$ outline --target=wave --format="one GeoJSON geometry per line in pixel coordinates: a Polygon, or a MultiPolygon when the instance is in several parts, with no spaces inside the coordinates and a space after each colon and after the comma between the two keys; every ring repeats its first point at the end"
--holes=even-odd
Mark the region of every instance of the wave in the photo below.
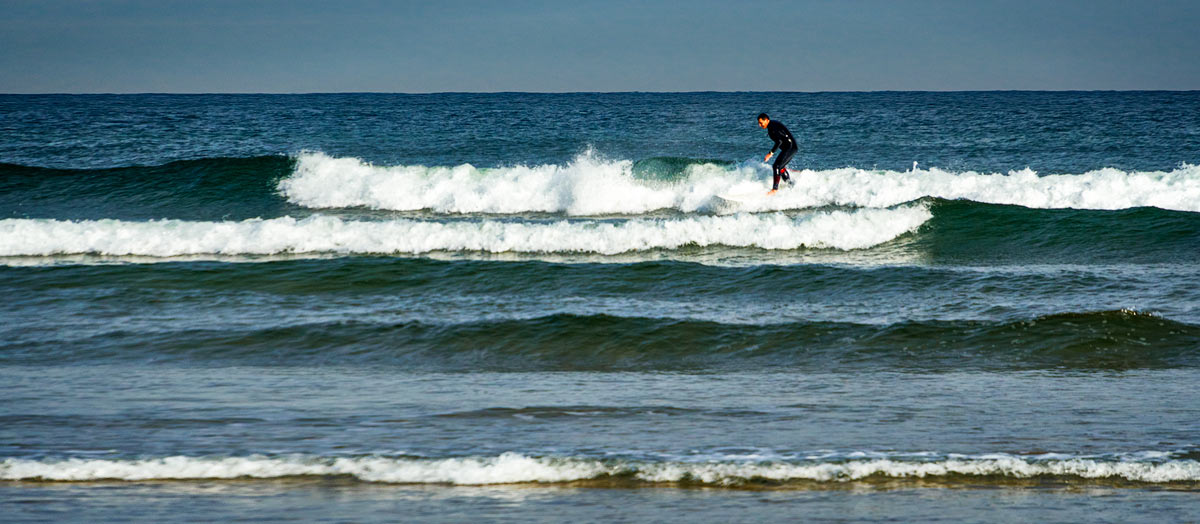
{"type": "Polygon", "coordinates": [[[154,166],[136,166],[100,169],[53,169],[0,163],[0,216],[71,219],[104,218],[145,219],[168,217],[184,219],[239,219],[280,214],[288,205],[274,192],[277,181],[293,172],[295,161],[287,156],[264,156],[244,158],[210,158],[180,161],[154,166]]]}
{"type": "Polygon", "coordinates": [[[238,362],[256,365],[305,365],[328,362],[397,366],[410,370],[447,371],[522,371],[545,370],[594,371],[652,371],[789,369],[840,372],[865,369],[948,370],[1026,370],[1033,369],[1106,370],[1194,368],[1200,366],[1200,326],[1133,311],[1104,311],[1048,315],[1020,321],[908,321],[882,325],[827,321],[797,321],[755,325],[666,318],[555,314],[540,317],[466,322],[375,322],[340,319],[267,327],[178,328],[149,331],[123,325],[77,337],[61,332],[36,339],[23,336],[0,345],[0,362],[96,362],[129,360],[238,362]]]}
{"type": "Polygon", "coordinates": [[[1200,214],[1147,208],[1112,211],[1080,210],[1033,210],[1028,208],[934,199],[883,210],[867,208],[728,215],[685,215],[600,218],[530,217],[363,217],[332,215],[234,221],[0,219],[0,265],[49,265],[121,262],[149,263],[179,260],[265,261],[363,254],[421,254],[426,257],[477,258],[510,261],[536,259],[559,262],[635,263],[650,260],[680,260],[718,265],[835,263],[864,266],[930,264],[977,265],[1190,264],[1196,259],[1200,230],[1200,214]],[[443,235],[419,240],[417,234],[443,235]],[[796,246],[827,248],[835,249],[800,249],[796,246]]]}
{"type": "MultiPolygon", "coordinates": [[[[355,158],[335,158],[322,153],[305,153],[298,155],[294,174],[278,182],[278,190],[292,203],[311,208],[363,207],[393,210],[430,210],[446,213],[492,213],[561,212],[572,215],[639,214],[669,207],[690,212],[710,206],[714,195],[730,189],[731,185],[724,168],[707,164],[689,166],[689,178],[685,184],[640,179],[633,176],[634,163],[627,160],[607,161],[591,153],[582,155],[566,165],[515,166],[506,168],[479,169],[467,164],[453,167],[399,166],[376,166],[355,158]]],[[[752,183],[745,179],[740,191],[750,191],[752,183]]],[[[765,191],[761,181],[752,188],[765,191]]]]}
{"type": "Polygon", "coordinates": [[[962,201],[934,200],[929,206],[935,217],[916,237],[912,247],[928,259],[944,263],[990,264],[1105,263],[1119,264],[1140,263],[1177,263],[1190,264],[1197,258],[1200,241],[1200,214],[1149,208],[1138,208],[1110,211],[1049,209],[1037,210],[1016,206],[984,204],[962,201]]]}
{"type": "Polygon", "coordinates": [[[445,214],[480,213],[561,213],[573,216],[637,215],[664,209],[688,213],[766,212],[835,206],[887,208],[924,198],[968,201],[1045,209],[1063,208],[1109,210],[1149,207],[1188,212],[1200,212],[1200,166],[1184,164],[1172,171],[1129,171],[1102,169],[1084,173],[1040,175],[1029,169],[1006,173],[953,172],[935,168],[898,171],[846,168],[796,171],[796,187],[760,201],[740,204],[731,210],[717,197],[764,191],[770,179],[769,167],[762,162],[658,157],[637,160],[607,159],[592,151],[566,163],[482,168],[466,164],[455,166],[375,165],[354,157],[335,157],[319,152],[303,152],[292,157],[206,158],[158,165],[97,169],[56,169],[0,164],[0,216],[70,219],[120,218],[125,219],[173,218],[194,220],[237,219],[295,214],[296,209],[364,208],[392,211],[429,211],[445,214]]]}
{"type": "MultiPolygon", "coordinates": [[[[718,195],[763,191],[770,178],[769,166],[759,162],[736,164],[666,158],[641,161],[607,160],[593,153],[584,153],[565,165],[518,166],[482,169],[467,164],[451,167],[377,166],[355,158],[336,158],[316,151],[297,155],[295,172],[278,183],[278,191],[291,203],[312,208],[362,207],[391,210],[430,210],[441,213],[514,213],[547,212],[583,215],[640,214],[668,208],[684,212],[711,211],[718,195]]],[[[1043,176],[1029,169],[1002,174],[919,169],[905,172],[849,168],[822,170],[795,169],[796,186],[775,196],[739,206],[742,211],[775,211],[833,206],[886,208],[929,197],[1046,209],[1057,208],[1108,210],[1147,207],[1200,213],[1200,167],[1186,164],[1171,172],[1127,172],[1115,169],[1103,169],[1080,174],[1053,174],[1043,176]]]]}
{"type": "Polygon", "coordinates": [[[925,479],[951,481],[964,476],[968,482],[1048,478],[1121,481],[1147,484],[1200,483],[1200,462],[1189,459],[1171,459],[1166,452],[1100,456],[1078,456],[1055,454],[1026,456],[1005,454],[955,455],[860,453],[791,461],[656,461],[532,456],[510,452],[495,456],[432,459],[400,457],[255,456],[215,458],[179,456],[128,460],[67,458],[41,460],[10,458],[0,461],[0,481],[43,481],[271,479],[313,476],[340,476],[375,483],[477,485],[532,483],[550,484],[586,481],[614,481],[629,484],[693,484],[718,487],[732,487],[902,479],[925,479]]]}
{"type": "Polygon", "coordinates": [[[863,249],[880,244],[915,230],[933,216],[926,206],[918,204],[894,209],[832,210],[793,216],[774,214],[690,217],[674,219],[633,219],[618,221],[509,222],[496,220],[444,222],[412,220],[350,221],[334,217],[254,219],[237,222],[197,222],[170,220],[137,222],[117,220],[65,221],[50,219],[0,219],[0,256],[41,256],[67,254],[132,255],[163,257],[190,255],[266,255],[283,253],[416,254],[440,251],[543,253],[565,252],[611,254],[693,246],[729,246],[781,250],[806,248],[863,249]]]}
{"type": "MultiPolygon", "coordinates": [[[[701,261],[716,260],[707,252],[694,257],[679,249],[686,246],[740,247],[775,250],[766,257],[755,253],[758,263],[802,263],[815,261],[862,263],[1172,263],[1193,261],[1200,228],[1197,167],[1186,165],[1174,171],[1126,173],[1114,170],[1040,177],[1028,172],[999,175],[945,172],[935,169],[904,172],[846,169],[797,173],[802,187],[753,203],[731,205],[714,195],[745,190],[761,191],[767,174],[761,163],[736,164],[712,160],[660,157],[633,162],[604,160],[592,152],[564,165],[478,169],[471,167],[372,166],[353,158],[334,158],[321,153],[304,153],[295,157],[217,158],[176,162],[159,166],[88,170],[57,170],[0,164],[0,215],[46,222],[19,226],[32,236],[0,244],[0,256],[57,254],[58,260],[121,252],[125,256],[256,257],[359,253],[534,253],[546,259],[579,260],[577,255],[604,254],[608,262],[680,257],[701,261]],[[924,206],[933,216],[906,241],[868,252],[792,251],[787,261],[783,251],[807,247],[858,249],[879,245],[908,231],[919,215],[893,220],[858,212],[870,209],[898,210],[924,206]],[[819,231],[815,222],[797,230],[771,213],[818,215],[810,206],[847,205],[834,212],[856,214],[860,222],[845,221],[838,231],[819,231]],[[145,238],[174,227],[197,234],[206,227],[214,232],[200,245],[191,245],[195,238],[145,238]],[[449,235],[424,242],[378,236],[389,227],[388,235],[422,231],[449,235]],[[500,213],[476,226],[458,225],[456,213],[500,213]],[[98,235],[93,243],[67,237],[85,229],[98,235]],[[307,206],[358,206],[322,211],[318,217],[307,206]],[[570,215],[562,226],[540,212],[570,215]],[[737,212],[761,212],[762,220],[737,218],[737,212]],[[297,234],[265,239],[267,229],[297,234]],[[1030,209],[1064,205],[1098,209],[1030,209]],[[134,237],[118,241],[115,227],[134,237]],[[1182,211],[1145,207],[1108,209],[1150,204],[1182,211]],[[1009,202],[1015,205],[986,204],[971,200],[1009,202]],[[619,228],[607,236],[599,231],[611,226],[619,228]],[[793,236],[770,239],[770,231],[793,236]],[[392,208],[426,209],[415,214],[392,208]],[[967,200],[919,197],[928,194],[967,200]],[[65,237],[46,237],[52,229],[65,237]]],[[[17,222],[3,222],[11,233],[17,222]]]]}

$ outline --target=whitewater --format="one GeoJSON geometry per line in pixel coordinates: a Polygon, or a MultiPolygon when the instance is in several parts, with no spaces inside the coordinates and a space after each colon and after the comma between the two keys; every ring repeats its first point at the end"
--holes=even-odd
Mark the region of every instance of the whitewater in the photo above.
{"type": "Polygon", "coordinates": [[[541,212],[581,216],[647,213],[667,209],[689,213],[764,212],[836,206],[886,208],[929,197],[1046,209],[1061,208],[1112,210],[1149,206],[1168,210],[1200,212],[1200,166],[1184,164],[1172,171],[1126,171],[1108,168],[1077,174],[1040,174],[1030,168],[1006,173],[953,172],[935,168],[894,171],[847,167],[827,170],[793,169],[796,185],[768,198],[764,195],[771,176],[769,165],[754,160],[730,166],[701,162],[690,163],[678,173],[644,175],[636,172],[634,161],[608,160],[591,150],[564,164],[478,168],[469,164],[429,167],[417,165],[378,166],[354,157],[337,158],[317,151],[296,155],[294,172],[277,183],[278,192],[293,204],[313,208],[359,207],[401,211],[428,210],[439,213],[486,213],[507,214],[541,212]],[[758,193],[763,191],[764,197],[732,208],[720,206],[720,195],[758,193]]]}
{"type": "Polygon", "coordinates": [[[862,249],[880,244],[915,230],[933,216],[926,205],[916,204],[897,208],[817,211],[794,217],[783,213],[694,216],[675,219],[640,218],[618,221],[584,220],[561,220],[541,223],[476,220],[446,222],[406,219],[376,221],[346,220],[334,216],[286,217],[228,222],[166,220],[144,221],[102,220],[0,219],[0,256],[31,256],[65,254],[138,255],[162,257],[203,254],[232,255],[264,255],[286,253],[418,254],[436,251],[452,251],[542,253],[567,252],[607,254],[697,246],[717,245],[782,250],[805,248],[862,249]]]}
{"type": "Polygon", "coordinates": [[[177,456],[129,460],[85,459],[39,460],[8,458],[0,461],[0,480],[83,481],[113,480],[134,481],[199,479],[278,478],[301,476],[349,476],[363,481],[384,483],[478,485],[524,483],[558,483],[612,477],[629,477],[645,483],[692,482],[722,486],[733,486],[750,481],[788,482],[793,481],[844,482],[873,478],[935,478],[955,475],[1023,479],[1050,476],[1084,479],[1113,479],[1144,483],[1200,482],[1200,461],[1164,459],[1165,453],[1144,453],[1112,458],[1080,457],[1058,454],[1025,457],[1000,453],[979,455],[951,455],[920,461],[889,457],[869,458],[796,462],[764,461],[673,461],[603,460],[567,457],[539,457],[509,452],[497,456],[436,459],[380,457],[345,457],[329,458],[305,456],[277,457],[258,456],[215,458],[177,456]]]}

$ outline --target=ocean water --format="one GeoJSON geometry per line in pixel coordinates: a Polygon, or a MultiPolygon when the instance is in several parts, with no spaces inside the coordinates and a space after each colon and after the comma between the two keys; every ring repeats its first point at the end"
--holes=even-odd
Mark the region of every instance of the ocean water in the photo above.
{"type": "Polygon", "coordinates": [[[765,521],[1200,521],[1200,92],[986,92],[982,93],[761,93],[186,95],[0,95],[0,406],[0,520],[101,522],[272,519],[339,521],[765,521]],[[790,127],[802,145],[790,166],[797,184],[767,198],[770,142],[753,117],[764,110],[790,127]]]}

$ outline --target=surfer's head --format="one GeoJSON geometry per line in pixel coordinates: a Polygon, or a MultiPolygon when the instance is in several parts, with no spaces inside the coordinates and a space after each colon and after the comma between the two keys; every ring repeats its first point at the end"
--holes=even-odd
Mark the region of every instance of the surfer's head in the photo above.
{"type": "Polygon", "coordinates": [[[766,128],[770,121],[768,115],[765,113],[760,113],[757,118],[758,124],[761,128],[766,128]]]}

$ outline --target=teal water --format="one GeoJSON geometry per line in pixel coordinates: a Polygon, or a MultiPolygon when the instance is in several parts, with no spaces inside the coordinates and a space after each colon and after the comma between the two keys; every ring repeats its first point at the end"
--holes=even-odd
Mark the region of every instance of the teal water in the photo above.
{"type": "Polygon", "coordinates": [[[1195,93],[996,93],[829,93],[0,96],[0,348],[0,512],[20,521],[206,520],[226,515],[294,516],[299,507],[313,520],[556,520],[762,520],[766,519],[995,521],[997,507],[1011,520],[1194,521],[1200,480],[1200,264],[1200,97],[1195,93]],[[790,126],[803,146],[791,165],[798,184],[767,198],[769,142],[752,118],[763,110],[790,126]]]}

